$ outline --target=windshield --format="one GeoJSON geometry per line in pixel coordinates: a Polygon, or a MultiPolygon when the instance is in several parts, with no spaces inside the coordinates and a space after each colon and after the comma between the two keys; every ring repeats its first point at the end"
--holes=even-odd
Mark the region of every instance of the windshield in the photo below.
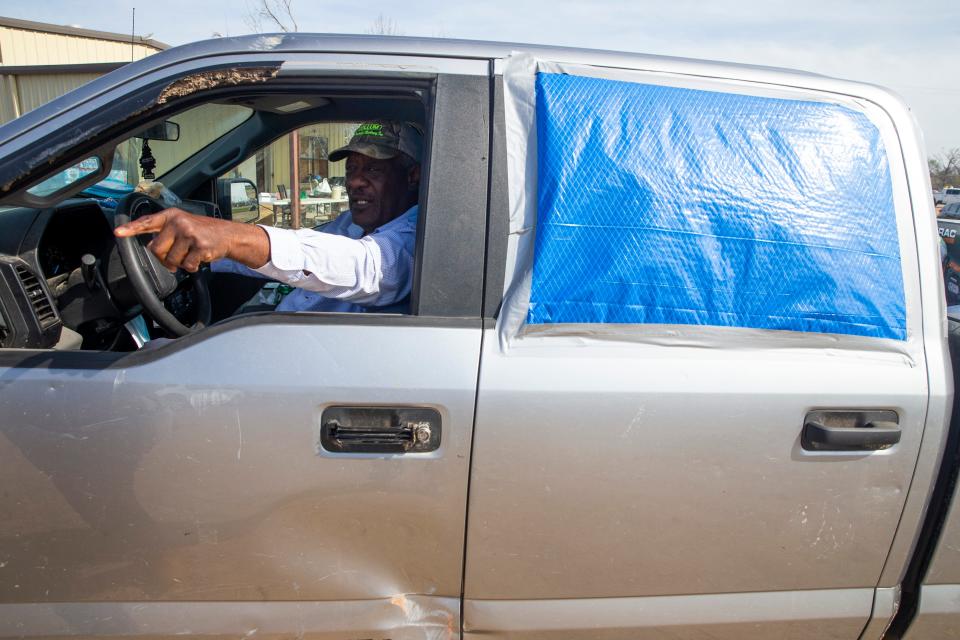
{"type": "MultiPolygon", "coordinates": [[[[167,119],[179,126],[179,135],[176,140],[149,140],[151,152],[156,161],[155,174],[162,175],[241,124],[251,117],[253,110],[247,107],[234,105],[202,104],[167,119]]],[[[131,137],[116,145],[109,173],[106,178],[84,190],[83,194],[104,198],[120,196],[133,190],[143,178],[139,162],[144,144],[143,138],[131,137]]],[[[70,185],[79,182],[91,173],[100,170],[99,159],[91,157],[53,175],[28,190],[32,195],[44,197],[60,192],[70,195],[70,185]]]]}
{"type": "MultiPolygon", "coordinates": [[[[179,125],[181,133],[176,141],[149,140],[149,145],[156,162],[155,174],[160,175],[169,171],[194,154],[247,120],[254,113],[250,108],[236,105],[203,104],[167,119],[179,125]]],[[[136,136],[117,144],[109,176],[86,191],[93,195],[107,196],[132,191],[143,178],[139,161],[144,141],[136,136]]]]}
{"type": "Polygon", "coordinates": [[[28,193],[42,197],[49,196],[58,192],[68,190],[70,186],[101,170],[102,166],[100,159],[96,157],[89,157],[57,173],[28,189],[28,193]]]}

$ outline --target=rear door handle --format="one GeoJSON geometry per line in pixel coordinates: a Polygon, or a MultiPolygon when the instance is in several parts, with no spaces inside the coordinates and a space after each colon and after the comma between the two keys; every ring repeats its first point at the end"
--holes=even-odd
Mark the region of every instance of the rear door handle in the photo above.
{"type": "Polygon", "coordinates": [[[899,417],[895,411],[880,410],[853,411],[849,410],[817,410],[806,415],[801,441],[803,448],[810,450],[875,450],[889,448],[900,441],[902,432],[899,422],[899,417]]]}

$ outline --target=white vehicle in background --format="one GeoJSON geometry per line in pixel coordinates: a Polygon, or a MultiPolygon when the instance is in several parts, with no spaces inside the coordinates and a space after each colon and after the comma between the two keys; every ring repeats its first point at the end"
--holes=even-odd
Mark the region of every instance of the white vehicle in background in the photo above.
{"type": "Polygon", "coordinates": [[[946,187],[940,191],[934,191],[934,198],[935,204],[942,204],[947,205],[956,202],[960,202],[960,188],[950,187],[946,187]]]}

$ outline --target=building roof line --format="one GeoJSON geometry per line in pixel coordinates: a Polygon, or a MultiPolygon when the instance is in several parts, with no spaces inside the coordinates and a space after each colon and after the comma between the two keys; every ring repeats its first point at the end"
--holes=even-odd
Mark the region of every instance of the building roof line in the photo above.
{"type": "Polygon", "coordinates": [[[43,75],[83,73],[104,74],[116,70],[129,62],[105,62],[103,63],[78,63],[43,65],[6,65],[0,64],[0,75],[43,75]]]}
{"type": "Polygon", "coordinates": [[[95,39],[112,41],[146,46],[159,50],[164,50],[170,48],[167,44],[140,36],[134,36],[110,32],[93,30],[24,20],[0,16],[0,27],[7,27],[17,29],[95,39]]]}

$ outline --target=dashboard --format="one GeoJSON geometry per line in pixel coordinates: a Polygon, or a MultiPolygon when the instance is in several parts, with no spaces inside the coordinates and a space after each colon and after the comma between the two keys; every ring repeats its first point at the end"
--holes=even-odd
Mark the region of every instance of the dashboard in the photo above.
{"type": "MultiPolygon", "coordinates": [[[[125,351],[138,348],[125,325],[142,313],[142,308],[121,261],[113,235],[114,211],[91,199],[73,199],[49,209],[14,208],[0,211],[0,348],[71,349],[125,351]]],[[[165,302],[179,316],[189,317],[191,310],[190,293],[178,291],[165,302]]]]}
{"type": "Polygon", "coordinates": [[[112,212],[103,208],[95,201],[91,200],[50,210],[50,215],[43,224],[43,229],[37,248],[37,258],[41,271],[48,280],[67,274],[81,266],[81,259],[84,254],[89,253],[96,256],[104,255],[113,246],[112,231],[112,212]]]}

